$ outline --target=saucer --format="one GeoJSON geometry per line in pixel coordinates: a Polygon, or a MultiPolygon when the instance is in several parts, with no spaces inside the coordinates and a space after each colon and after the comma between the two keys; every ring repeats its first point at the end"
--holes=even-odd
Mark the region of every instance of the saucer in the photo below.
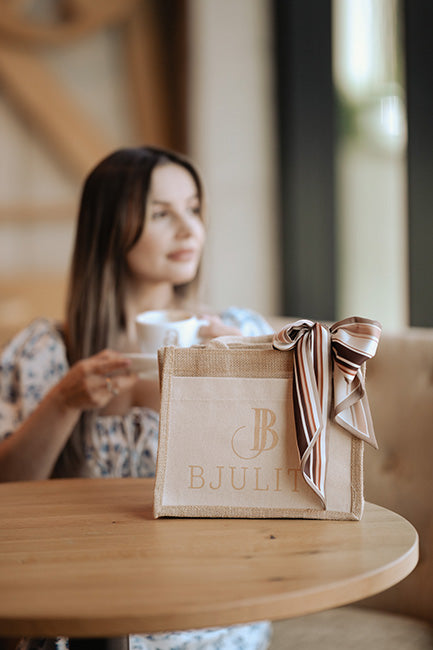
{"type": "Polygon", "coordinates": [[[158,376],[158,366],[157,355],[153,354],[139,353],[125,353],[122,355],[131,360],[130,368],[131,372],[138,374],[142,378],[146,377],[148,378],[158,376]]]}

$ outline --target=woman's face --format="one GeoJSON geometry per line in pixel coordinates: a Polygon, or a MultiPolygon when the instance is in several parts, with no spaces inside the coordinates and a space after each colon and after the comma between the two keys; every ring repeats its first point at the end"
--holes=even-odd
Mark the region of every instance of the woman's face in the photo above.
{"type": "Polygon", "coordinates": [[[146,213],[145,225],[141,237],[128,253],[126,258],[128,267],[133,279],[151,285],[171,285],[171,287],[192,281],[197,273],[205,239],[205,233],[197,187],[191,174],[183,166],[173,163],[168,163],[155,168],[152,173],[146,213]]]}

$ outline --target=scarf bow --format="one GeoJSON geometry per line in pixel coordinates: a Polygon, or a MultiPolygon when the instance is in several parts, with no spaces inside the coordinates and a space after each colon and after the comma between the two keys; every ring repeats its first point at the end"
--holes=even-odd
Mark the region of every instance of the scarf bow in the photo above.
{"type": "Polygon", "coordinates": [[[326,509],[325,486],[326,462],[326,426],[330,416],[347,431],[377,448],[361,365],[375,355],[382,329],[379,322],[359,317],[353,317],[339,321],[330,327],[308,320],[299,320],[287,326],[273,337],[273,348],[280,350],[294,350],[294,383],[293,396],[296,434],[303,475],[307,483],[319,497],[326,509]],[[329,398],[333,391],[333,405],[329,398]]]}

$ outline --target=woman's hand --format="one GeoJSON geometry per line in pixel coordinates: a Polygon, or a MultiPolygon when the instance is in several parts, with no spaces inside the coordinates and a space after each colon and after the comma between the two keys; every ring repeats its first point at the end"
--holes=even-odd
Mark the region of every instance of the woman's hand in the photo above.
{"type": "Polygon", "coordinates": [[[16,430],[13,435],[4,440],[0,446],[0,481],[15,480],[47,479],[51,476],[54,466],[83,410],[104,408],[117,395],[121,398],[137,381],[137,376],[129,371],[130,361],[119,353],[111,350],[105,350],[93,356],[75,363],[66,374],[45,396],[34,411],[16,430]]]}
{"type": "Polygon", "coordinates": [[[208,325],[201,327],[199,333],[200,337],[204,340],[210,340],[210,339],[222,336],[241,336],[242,334],[241,330],[235,327],[224,324],[220,317],[216,315],[203,314],[199,317],[208,321],[208,325]]]}
{"type": "Polygon", "coordinates": [[[84,410],[105,407],[113,398],[131,389],[137,380],[137,376],[129,371],[130,361],[118,352],[107,349],[91,357],[81,360],[74,364],[57,386],[55,391],[58,400],[65,408],[84,410]]]}

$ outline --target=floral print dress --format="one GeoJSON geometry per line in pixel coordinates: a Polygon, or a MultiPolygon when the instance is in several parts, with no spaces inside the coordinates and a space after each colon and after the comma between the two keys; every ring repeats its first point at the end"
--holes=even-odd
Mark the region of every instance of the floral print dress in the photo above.
{"type": "MultiPolygon", "coordinates": [[[[63,339],[55,323],[45,319],[36,319],[2,349],[0,364],[0,442],[9,436],[32,412],[50,389],[65,375],[69,368],[63,339]]],[[[151,477],[155,475],[158,439],[159,414],[148,408],[134,408],[124,416],[98,416],[94,418],[84,440],[85,472],[88,477],[151,477]]],[[[267,621],[252,624],[142,636],[132,635],[129,639],[130,650],[262,650],[268,647],[271,627],[267,621]]],[[[271,333],[272,329],[261,316],[249,310],[231,307],[220,315],[224,323],[238,327],[246,337],[271,333]]],[[[65,650],[69,647],[67,638],[51,639],[22,639],[17,650],[65,650]]]]}

